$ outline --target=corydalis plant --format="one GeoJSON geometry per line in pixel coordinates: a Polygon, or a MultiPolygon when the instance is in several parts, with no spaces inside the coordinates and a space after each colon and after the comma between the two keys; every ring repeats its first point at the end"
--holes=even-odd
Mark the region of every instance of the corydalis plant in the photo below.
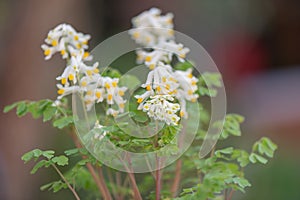
{"type": "MultiPolygon", "coordinates": [[[[191,146],[187,152],[172,165],[162,170],[140,175],[137,182],[133,173],[121,173],[103,165],[98,161],[82,146],[74,132],[75,128],[70,104],[67,97],[71,94],[78,93],[82,96],[85,110],[90,110],[96,103],[106,108],[106,113],[99,112],[98,119],[93,128],[101,131],[88,133],[86,138],[94,144],[108,140],[119,147],[132,151],[145,152],[157,150],[172,142],[174,148],[169,152],[162,152],[167,155],[176,154],[180,145],[180,140],[173,140],[176,134],[182,127],[178,125],[181,119],[188,119],[187,104],[198,101],[205,96],[215,97],[217,93],[216,87],[222,87],[220,74],[206,72],[197,77],[193,74],[192,65],[184,60],[189,49],[176,41],[174,35],[173,14],[161,15],[160,9],[154,8],[140,14],[132,20],[133,29],[128,32],[134,40],[143,48],[137,51],[137,62],[146,66],[150,70],[145,83],[141,84],[141,92],[135,95],[135,102],[124,98],[127,88],[120,85],[119,77],[122,75],[117,71],[112,69],[101,74],[97,63],[89,66],[86,61],[91,61],[92,57],[88,51],[88,42],[90,36],[77,31],[69,25],[63,23],[50,31],[42,47],[46,60],[50,59],[55,53],[59,53],[66,62],[66,66],[61,75],[57,77],[58,96],[56,100],[24,101],[17,102],[5,108],[3,112],[7,112],[16,107],[18,117],[30,112],[34,118],[42,117],[44,122],[51,120],[54,127],[61,129],[70,134],[76,148],[65,151],[63,155],[56,155],[55,151],[35,149],[25,154],[22,158],[25,162],[32,160],[37,162],[30,173],[35,173],[41,167],[51,167],[58,173],[59,179],[41,187],[42,190],[51,190],[55,192],[68,188],[78,200],[83,193],[86,199],[164,199],[193,199],[197,200],[216,199],[230,200],[235,191],[244,191],[250,184],[243,172],[244,168],[251,163],[267,163],[268,158],[272,158],[277,147],[271,140],[265,137],[255,143],[250,152],[230,146],[225,148],[214,148],[210,155],[202,159],[198,158],[199,146],[204,138],[209,119],[208,113],[200,103],[201,117],[201,128],[194,139],[195,146],[191,146]],[[155,137],[145,138],[137,138],[126,134],[112,119],[124,111],[124,103],[129,103],[129,107],[134,107],[132,116],[139,123],[146,124],[148,119],[141,116],[140,112],[155,120],[162,121],[166,124],[155,137]],[[62,173],[61,168],[69,164],[70,159],[74,160],[75,164],[69,167],[68,171],[62,173]]],[[[225,124],[221,121],[214,124],[216,128],[223,126],[220,142],[233,136],[241,136],[240,124],[245,120],[242,116],[235,114],[228,114],[225,118],[225,124]]]]}

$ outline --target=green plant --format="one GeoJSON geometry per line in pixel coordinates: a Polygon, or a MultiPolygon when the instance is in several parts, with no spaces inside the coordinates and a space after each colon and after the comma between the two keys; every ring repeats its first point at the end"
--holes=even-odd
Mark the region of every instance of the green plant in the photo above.
{"type": "MultiPolygon", "coordinates": [[[[201,74],[197,79],[193,73],[193,65],[184,59],[189,49],[175,42],[171,13],[161,17],[159,9],[151,9],[133,19],[134,28],[128,32],[136,42],[146,48],[137,51],[137,61],[144,64],[150,70],[146,81],[143,85],[136,77],[129,75],[122,76],[119,71],[112,68],[98,69],[98,62],[90,66],[85,63],[93,59],[87,50],[87,44],[90,36],[78,32],[68,24],[62,24],[51,30],[42,46],[46,59],[50,59],[57,51],[66,61],[66,67],[61,75],[57,77],[58,97],[55,101],[47,99],[38,101],[21,101],[5,107],[4,112],[9,112],[16,107],[16,114],[20,117],[30,113],[34,119],[42,118],[44,123],[50,121],[53,126],[64,131],[69,134],[75,145],[74,149],[65,150],[64,155],[55,155],[55,151],[35,149],[23,155],[22,159],[26,163],[32,160],[36,163],[31,172],[33,174],[43,167],[51,167],[59,174],[59,179],[42,186],[40,190],[51,190],[56,193],[62,189],[69,189],[78,200],[82,191],[86,191],[90,194],[86,199],[143,199],[203,199],[219,199],[230,200],[235,190],[245,192],[245,188],[251,186],[244,174],[244,168],[252,164],[265,164],[272,158],[277,147],[270,139],[264,137],[255,143],[250,152],[230,146],[219,149],[214,147],[210,155],[200,159],[198,155],[199,145],[205,140],[206,132],[209,121],[209,114],[198,100],[206,96],[213,98],[217,96],[217,88],[222,87],[221,74],[208,72],[201,74]],[[93,148],[92,152],[102,154],[103,145],[109,142],[117,147],[132,152],[144,153],[157,151],[157,163],[164,163],[158,156],[170,156],[177,155],[181,150],[181,142],[184,138],[177,137],[178,132],[185,132],[185,124],[180,124],[185,120],[189,121],[189,109],[201,110],[200,127],[190,148],[173,164],[164,169],[158,168],[154,171],[149,165],[149,173],[135,176],[132,163],[124,165],[127,172],[123,173],[104,165],[93,156],[85,147],[93,148]],[[78,94],[82,101],[84,113],[89,111],[95,106],[98,111],[97,118],[84,137],[80,138],[75,134],[76,118],[73,114],[68,94],[78,94]],[[128,126],[127,121],[116,123],[115,118],[124,115],[129,116],[136,126],[153,128],[158,133],[150,137],[142,138],[126,134],[128,126]],[[141,85],[128,100],[125,93],[134,85],[141,85]],[[59,169],[69,164],[69,160],[74,160],[75,164],[64,174],[59,169]],[[160,24],[162,29],[158,29],[152,24],[153,20],[160,24]],[[147,48],[148,45],[160,48],[159,50],[147,48]],[[164,123],[159,129],[159,123],[164,123]],[[127,104],[129,109],[125,112],[127,104]]],[[[223,141],[232,137],[241,136],[240,124],[244,121],[243,117],[237,114],[227,114],[223,120],[214,122],[214,127],[222,130],[219,139],[223,141]]]]}

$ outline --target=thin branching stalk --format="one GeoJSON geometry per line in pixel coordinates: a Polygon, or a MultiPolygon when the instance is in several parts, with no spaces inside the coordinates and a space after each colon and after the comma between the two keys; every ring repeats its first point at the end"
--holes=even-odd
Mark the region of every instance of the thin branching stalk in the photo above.
{"type": "Polygon", "coordinates": [[[134,174],[133,173],[132,174],[133,170],[131,166],[131,161],[129,156],[125,156],[128,157],[129,168],[125,162],[124,165],[125,169],[126,167],[127,175],[128,173],[130,183],[133,190],[134,195],[134,199],[138,200],[142,200],[142,197],[138,188],[135,178],[134,174]]]}
{"type": "Polygon", "coordinates": [[[76,200],[80,200],[80,198],[76,191],[70,184],[66,179],[59,169],[57,168],[55,164],[51,164],[51,165],[56,171],[63,180],[67,185],[70,190],[73,194],[76,199],[76,200]]]}

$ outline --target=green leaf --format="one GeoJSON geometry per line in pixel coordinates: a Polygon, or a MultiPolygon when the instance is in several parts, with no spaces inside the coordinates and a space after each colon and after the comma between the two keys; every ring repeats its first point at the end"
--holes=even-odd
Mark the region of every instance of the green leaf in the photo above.
{"type": "Polygon", "coordinates": [[[71,116],[67,116],[69,117],[63,117],[59,119],[54,121],[53,126],[58,128],[61,129],[67,126],[72,123],[73,123],[73,117],[71,116]]]}
{"type": "Polygon", "coordinates": [[[30,173],[33,174],[34,174],[38,171],[37,170],[45,166],[48,167],[49,163],[47,160],[42,160],[38,162],[33,168],[30,173]]]}
{"type": "Polygon", "coordinates": [[[26,163],[30,161],[30,160],[34,158],[34,155],[32,151],[26,153],[20,158],[26,163]]]}
{"type": "Polygon", "coordinates": [[[250,162],[254,163],[259,162],[263,164],[265,164],[269,161],[267,159],[255,153],[251,153],[249,157],[250,162]]]}
{"type": "Polygon", "coordinates": [[[77,148],[73,149],[72,149],[64,151],[64,153],[68,156],[74,155],[79,153],[79,149],[77,148]]]}
{"type": "Polygon", "coordinates": [[[262,138],[254,144],[252,150],[253,152],[257,152],[262,155],[266,155],[267,157],[272,158],[274,155],[275,150],[277,149],[277,145],[272,142],[269,138],[264,137],[262,138]]]}
{"type": "Polygon", "coordinates": [[[10,111],[16,107],[19,103],[20,102],[16,102],[10,105],[5,106],[3,112],[6,113],[10,111]]]}
{"type": "Polygon", "coordinates": [[[57,108],[51,105],[49,106],[47,106],[43,113],[43,120],[44,122],[48,121],[52,119],[56,112],[57,108]]]}
{"type": "Polygon", "coordinates": [[[42,155],[48,159],[50,159],[54,157],[54,155],[55,151],[51,150],[46,150],[48,151],[44,151],[43,150],[42,155]]]}
{"type": "Polygon", "coordinates": [[[218,150],[214,153],[216,154],[220,154],[218,155],[223,154],[231,154],[233,151],[234,150],[233,147],[229,147],[224,149],[218,150]]]}
{"type": "Polygon", "coordinates": [[[51,159],[53,162],[60,166],[63,166],[68,165],[68,160],[69,160],[66,156],[60,155],[62,156],[58,156],[51,159]]]}
{"type": "Polygon", "coordinates": [[[233,180],[233,182],[239,185],[239,186],[243,188],[248,187],[252,186],[251,185],[247,179],[240,177],[235,177],[233,180]]]}
{"type": "Polygon", "coordinates": [[[16,114],[20,117],[25,115],[27,112],[28,111],[26,103],[24,101],[19,103],[18,102],[16,114]]]}
{"type": "Polygon", "coordinates": [[[177,70],[186,71],[187,69],[192,68],[193,68],[193,64],[190,62],[179,62],[173,67],[177,70]]]}

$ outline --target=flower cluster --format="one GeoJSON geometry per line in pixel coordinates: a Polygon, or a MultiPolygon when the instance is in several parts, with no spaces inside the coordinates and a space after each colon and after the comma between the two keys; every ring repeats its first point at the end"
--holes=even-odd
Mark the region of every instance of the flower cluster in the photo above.
{"type": "MultiPolygon", "coordinates": [[[[141,86],[146,89],[146,92],[141,95],[136,95],[137,101],[140,104],[138,109],[143,110],[148,113],[149,116],[166,122],[170,122],[165,112],[159,116],[164,116],[163,118],[153,115],[144,108],[150,98],[153,103],[160,103],[157,101],[152,101],[154,99],[161,98],[160,95],[170,95],[178,100],[180,107],[175,113],[172,113],[172,117],[180,110],[179,115],[184,118],[188,117],[186,109],[186,101],[196,102],[198,98],[198,94],[195,93],[198,89],[197,83],[198,79],[193,76],[191,68],[184,71],[174,69],[170,64],[175,56],[179,62],[184,62],[189,49],[182,44],[175,42],[173,26],[173,14],[161,15],[161,10],[154,8],[144,12],[132,19],[133,27],[129,32],[133,40],[147,49],[137,50],[137,63],[146,65],[150,70],[146,82],[141,86]]],[[[159,111],[167,111],[163,109],[159,111]]],[[[178,121],[179,117],[175,119],[178,121]]]]}
{"type": "Polygon", "coordinates": [[[175,100],[174,99],[171,95],[156,95],[150,97],[150,100],[148,100],[142,105],[142,110],[147,113],[149,117],[153,117],[155,120],[159,120],[164,121],[169,125],[171,124],[176,126],[180,118],[176,114],[180,109],[180,105],[177,103],[171,103],[175,100]]]}
{"type": "Polygon", "coordinates": [[[41,46],[44,51],[45,59],[47,60],[51,58],[55,53],[60,52],[61,55],[63,59],[67,59],[71,57],[71,56],[75,56],[79,54],[83,51],[84,52],[83,54],[84,60],[91,60],[92,58],[86,50],[88,49],[88,42],[91,38],[90,35],[76,32],[76,31],[71,25],[65,24],[60,24],[52,30],[50,30],[44,44],[41,46]]]}
{"type": "Polygon", "coordinates": [[[65,24],[61,24],[49,32],[48,36],[45,40],[46,44],[42,45],[46,60],[51,58],[55,53],[60,52],[63,58],[67,60],[67,65],[63,72],[57,79],[61,83],[57,84],[58,90],[58,101],[68,95],[79,91],[83,96],[87,110],[90,110],[94,104],[105,101],[110,107],[106,112],[106,114],[115,116],[119,113],[124,112],[124,105],[125,101],[123,98],[125,92],[127,88],[118,86],[119,79],[115,78],[101,76],[99,73],[98,64],[97,62],[90,66],[84,62],[92,59],[91,55],[86,51],[88,48],[88,41],[90,36],[76,31],[72,26],[65,24]]]}

